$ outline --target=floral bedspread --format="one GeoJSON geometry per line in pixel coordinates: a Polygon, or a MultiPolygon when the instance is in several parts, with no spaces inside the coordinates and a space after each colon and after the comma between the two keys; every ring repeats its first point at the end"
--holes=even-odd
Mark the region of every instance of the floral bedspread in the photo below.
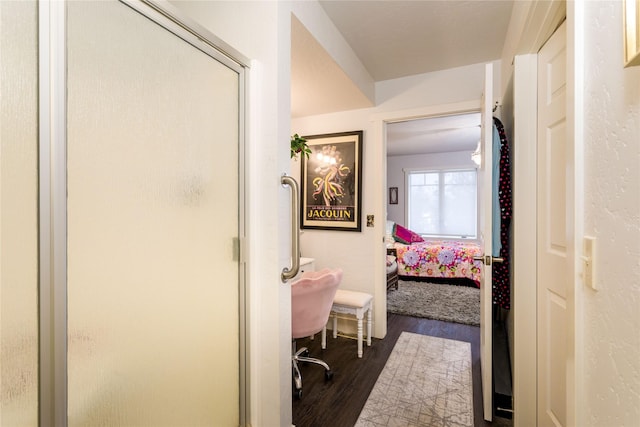
{"type": "Polygon", "coordinates": [[[483,249],[476,243],[470,242],[452,241],[432,240],[408,245],[395,243],[398,265],[398,272],[400,276],[438,277],[443,278],[467,278],[473,280],[479,288],[482,270],[482,263],[472,258],[483,254],[483,249]]]}

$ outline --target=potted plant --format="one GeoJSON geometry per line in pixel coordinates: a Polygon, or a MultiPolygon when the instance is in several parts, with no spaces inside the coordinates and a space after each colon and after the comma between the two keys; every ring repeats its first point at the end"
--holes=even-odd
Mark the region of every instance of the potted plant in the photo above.
{"type": "Polygon", "coordinates": [[[307,144],[307,140],[305,138],[301,137],[296,133],[291,138],[291,145],[290,158],[297,158],[298,153],[301,153],[308,158],[311,151],[307,144]]]}

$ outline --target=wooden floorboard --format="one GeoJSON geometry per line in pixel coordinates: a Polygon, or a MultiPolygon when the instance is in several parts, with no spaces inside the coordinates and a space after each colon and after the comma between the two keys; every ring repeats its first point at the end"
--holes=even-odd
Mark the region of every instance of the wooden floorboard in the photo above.
{"type": "Polygon", "coordinates": [[[474,415],[475,427],[486,426],[512,426],[511,420],[496,418],[493,423],[484,422],[482,412],[482,398],[480,368],[480,338],[479,327],[392,314],[388,314],[387,335],[383,340],[373,339],[371,347],[364,346],[364,353],[361,359],[357,358],[357,343],[354,339],[338,337],[334,339],[328,333],[326,350],[321,350],[319,333],[315,340],[306,339],[298,340],[298,348],[309,347],[311,357],[317,357],[328,363],[334,373],[333,380],[325,381],[323,368],[317,365],[307,364],[300,365],[303,379],[303,395],[301,399],[292,399],[293,420],[296,427],[353,427],[401,332],[406,331],[426,335],[463,341],[471,343],[473,387],[474,415]]]}

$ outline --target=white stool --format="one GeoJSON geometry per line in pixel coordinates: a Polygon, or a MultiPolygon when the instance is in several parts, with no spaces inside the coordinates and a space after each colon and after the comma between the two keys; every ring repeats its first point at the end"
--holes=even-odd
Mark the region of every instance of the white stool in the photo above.
{"type": "MultiPolygon", "coordinates": [[[[333,337],[337,338],[337,313],[350,314],[354,315],[357,319],[357,334],[358,356],[361,359],[363,352],[363,319],[365,312],[367,315],[367,345],[371,347],[371,332],[372,324],[371,319],[372,303],[373,299],[372,295],[366,293],[339,289],[337,289],[331,311],[333,318],[333,337]]],[[[326,327],[323,333],[323,345],[326,335],[326,327]]]]}

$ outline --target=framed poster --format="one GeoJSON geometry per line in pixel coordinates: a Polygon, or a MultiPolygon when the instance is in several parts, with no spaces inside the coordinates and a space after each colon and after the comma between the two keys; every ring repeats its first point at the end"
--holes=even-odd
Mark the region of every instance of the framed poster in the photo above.
{"type": "Polygon", "coordinates": [[[350,231],[361,231],[361,193],[363,131],[353,131],[351,132],[304,136],[311,151],[309,158],[302,156],[301,167],[301,229],[316,229],[350,231]]]}

